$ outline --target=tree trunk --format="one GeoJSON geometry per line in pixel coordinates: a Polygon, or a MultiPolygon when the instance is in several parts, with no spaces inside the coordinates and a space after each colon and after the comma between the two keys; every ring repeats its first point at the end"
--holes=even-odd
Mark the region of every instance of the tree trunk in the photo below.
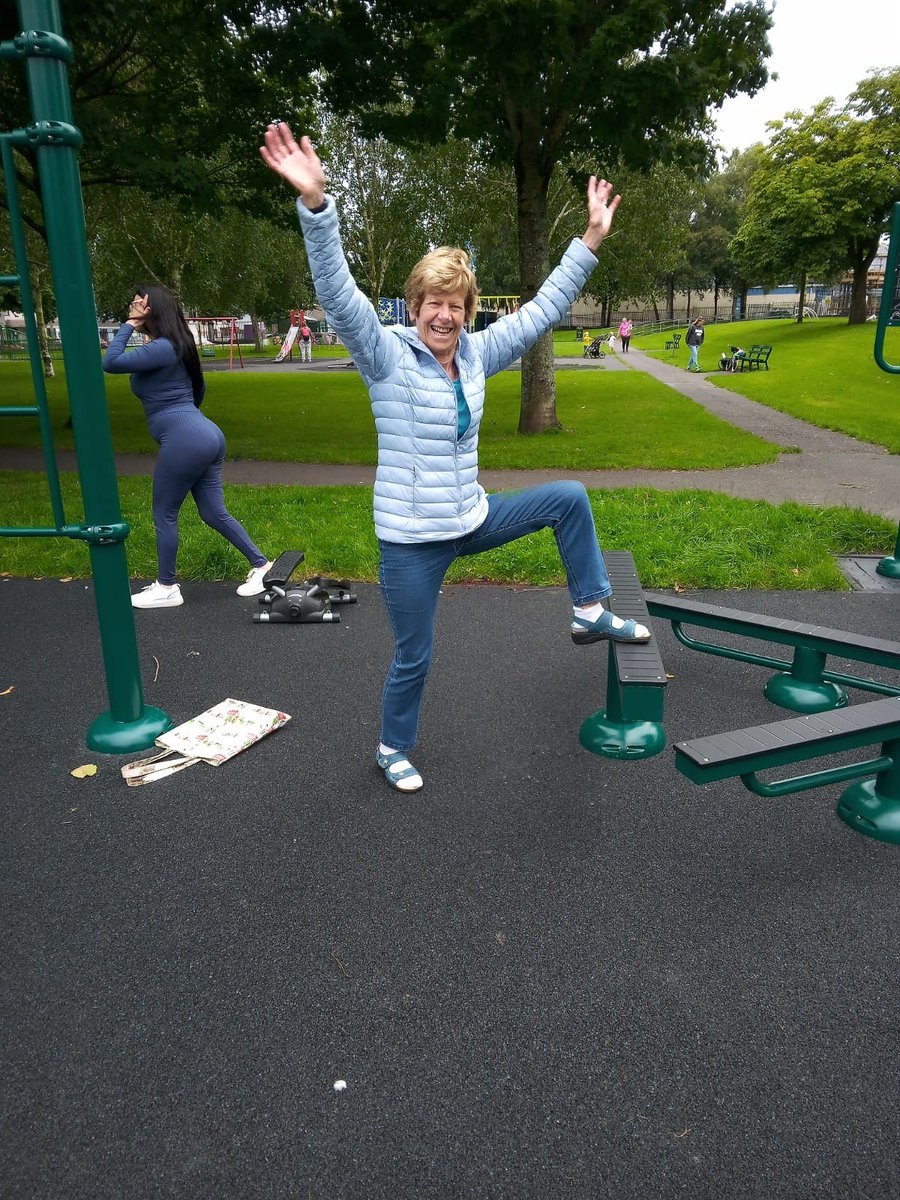
{"type": "Polygon", "coordinates": [[[867,316],[867,280],[869,268],[877,250],[877,240],[874,245],[853,246],[851,256],[853,276],[848,324],[852,325],[865,323],[867,316]]]}
{"type": "Polygon", "coordinates": [[[38,285],[33,287],[33,291],[35,307],[35,316],[41,357],[43,362],[45,378],[53,378],[55,374],[44,317],[42,291],[39,281],[35,281],[38,285]]]}
{"type": "Polygon", "coordinates": [[[250,316],[254,333],[254,342],[256,350],[260,352],[263,350],[262,332],[260,322],[258,315],[255,311],[251,311],[250,316]]]}
{"type": "Polygon", "coordinates": [[[654,321],[659,322],[661,320],[656,296],[654,295],[652,298],[652,304],[654,316],[654,321]]]}
{"type": "Polygon", "coordinates": [[[667,280],[667,320],[674,320],[674,274],[667,280]]]}
{"type": "Polygon", "coordinates": [[[808,273],[805,267],[801,272],[799,288],[797,324],[802,324],[804,319],[804,312],[808,273]]]}
{"type": "MultiPolygon", "coordinates": [[[[547,193],[550,172],[545,179],[534,151],[539,142],[529,136],[523,138],[515,154],[521,302],[526,302],[534,297],[549,273],[549,255],[547,213],[547,193]]],[[[518,430],[519,434],[533,434],[562,428],[556,416],[553,341],[552,331],[547,331],[522,358],[521,400],[518,430]]]]}
{"type": "Polygon", "coordinates": [[[717,279],[714,283],[714,323],[717,319],[719,292],[719,284],[717,279]]]}

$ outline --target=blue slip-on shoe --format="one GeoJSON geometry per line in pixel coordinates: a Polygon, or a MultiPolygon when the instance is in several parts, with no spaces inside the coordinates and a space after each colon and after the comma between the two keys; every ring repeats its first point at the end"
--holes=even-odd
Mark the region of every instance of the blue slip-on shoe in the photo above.
{"type": "Polygon", "coordinates": [[[421,775],[418,771],[409,761],[406,752],[398,751],[388,755],[384,755],[376,748],[375,757],[376,763],[383,771],[388,784],[397,790],[406,793],[410,793],[420,790],[423,785],[421,781],[417,786],[407,787],[401,786],[402,781],[421,775]],[[406,767],[399,767],[400,762],[408,763],[406,767]]]}
{"type": "Polygon", "coordinates": [[[621,627],[617,628],[612,625],[616,615],[605,609],[593,623],[583,618],[573,617],[571,632],[572,640],[579,645],[585,645],[605,640],[628,643],[647,643],[653,635],[640,636],[636,634],[637,621],[628,618],[621,627]]]}

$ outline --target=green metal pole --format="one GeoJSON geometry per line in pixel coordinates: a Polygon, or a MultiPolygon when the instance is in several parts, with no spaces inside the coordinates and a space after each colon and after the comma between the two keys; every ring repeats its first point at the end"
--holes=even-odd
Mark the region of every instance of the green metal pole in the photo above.
{"type": "MultiPolygon", "coordinates": [[[[895,203],[893,210],[891,232],[881,298],[874,351],[876,362],[882,370],[894,374],[900,374],[900,365],[888,363],[884,357],[884,346],[886,331],[889,326],[899,324],[893,319],[894,307],[900,287],[900,203],[895,203]]],[[[876,572],[887,578],[900,579],[900,526],[894,554],[883,559],[876,565],[876,572]]]]}
{"type": "MultiPolygon", "coordinates": [[[[87,527],[123,528],[101,364],[77,155],[81,135],[73,127],[66,64],[55,55],[28,55],[25,66],[34,124],[26,132],[36,151],[77,458],[87,527]]],[[[124,542],[123,537],[97,538],[89,546],[110,709],[93,720],[86,739],[93,750],[123,754],[146,748],[173,723],[167,713],[144,705],[124,542]]],[[[62,34],[57,0],[18,0],[24,30],[62,34]]]]}

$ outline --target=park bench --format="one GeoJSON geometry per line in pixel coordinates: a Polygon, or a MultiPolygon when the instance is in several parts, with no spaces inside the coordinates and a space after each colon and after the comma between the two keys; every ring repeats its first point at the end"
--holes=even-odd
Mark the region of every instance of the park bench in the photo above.
{"type": "MultiPolygon", "coordinates": [[[[664,691],[667,677],[656,641],[653,637],[647,644],[608,642],[608,662],[606,708],[585,719],[580,732],[580,740],[585,749],[601,756],[622,759],[651,757],[663,750],[665,739],[662,723],[664,691]]],[[[603,555],[613,589],[614,611],[624,619],[631,619],[652,628],[647,607],[632,555],[624,551],[609,551],[603,555]]]]}
{"type": "Polygon", "coordinates": [[[773,347],[769,345],[754,345],[745,356],[735,361],[739,371],[759,370],[762,365],[769,369],[768,363],[773,347]]]}
{"type": "Polygon", "coordinates": [[[802,713],[819,712],[846,706],[848,700],[841,684],[894,697],[900,696],[900,688],[863,678],[825,669],[828,655],[900,671],[900,642],[877,638],[661,594],[648,593],[645,598],[650,615],[670,620],[675,637],[685,646],[698,651],[774,669],[780,672],[767,682],[764,693],[773,703],[802,713]],[[794,648],[793,662],[787,662],[728,646],[699,641],[684,632],[683,624],[702,627],[742,637],[765,641],[794,648]]]}

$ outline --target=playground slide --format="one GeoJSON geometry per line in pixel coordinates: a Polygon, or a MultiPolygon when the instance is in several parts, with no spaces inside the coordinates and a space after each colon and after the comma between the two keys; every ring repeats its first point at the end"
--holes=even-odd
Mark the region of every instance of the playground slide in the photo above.
{"type": "Polygon", "coordinates": [[[274,361],[277,363],[284,361],[286,357],[290,354],[296,340],[300,327],[292,325],[289,329],[284,341],[274,361]]]}

